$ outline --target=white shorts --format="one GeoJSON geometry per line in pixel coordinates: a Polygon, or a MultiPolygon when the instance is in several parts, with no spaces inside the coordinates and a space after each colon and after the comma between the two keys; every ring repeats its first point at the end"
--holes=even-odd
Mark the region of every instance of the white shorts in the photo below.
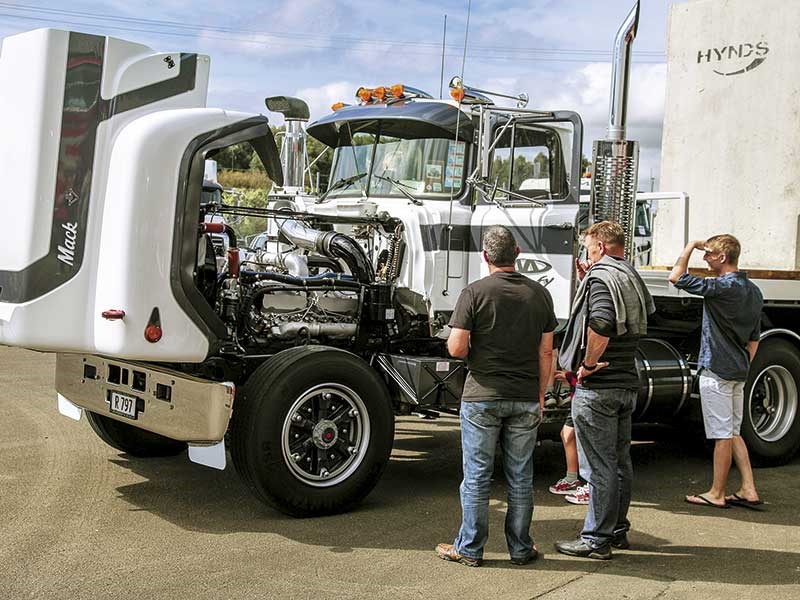
{"type": "Polygon", "coordinates": [[[704,369],[699,379],[700,396],[706,437],[710,439],[729,439],[739,435],[743,417],[743,396],[745,381],[733,381],[722,379],[708,369],[704,369]]]}

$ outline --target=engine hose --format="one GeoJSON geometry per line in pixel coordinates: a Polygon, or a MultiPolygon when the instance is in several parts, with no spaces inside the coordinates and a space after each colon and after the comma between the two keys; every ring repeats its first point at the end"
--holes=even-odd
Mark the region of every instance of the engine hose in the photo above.
{"type": "Polygon", "coordinates": [[[207,233],[226,234],[228,238],[230,248],[237,248],[238,244],[236,235],[232,227],[224,223],[216,222],[212,222],[208,223],[200,223],[200,231],[203,233],[207,233]]]}
{"type": "Polygon", "coordinates": [[[340,271],[341,267],[338,261],[334,259],[325,256],[315,255],[308,255],[307,258],[309,267],[325,267],[331,270],[340,271]]]}
{"type": "Polygon", "coordinates": [[[342,259],[356,278],[362,283],[368,284],[373,282],[375,278],[373,269],[364,249],[350,237],[334,231],[320,231],[312,228],[294,219],[288,219],[281,221],[276,219],[280,231],[293,243],[299,247],[318,252],[329,257],[342,259]]]}
{"type": "Polygon", "coordinates": [[[336,233],[326,240],[329,251],[334,257],[342,259],[356,278],[362,283],[370,283],[374,281],[375,277],[373,267],[368,258],[363,248],[351,238],[342,234],[336,233]]]}

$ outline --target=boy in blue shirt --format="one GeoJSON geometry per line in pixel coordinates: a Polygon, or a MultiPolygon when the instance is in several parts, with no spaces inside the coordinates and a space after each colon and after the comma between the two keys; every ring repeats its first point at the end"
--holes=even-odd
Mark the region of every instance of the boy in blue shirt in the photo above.
{"type": "Polygon", "coordinates": [[[736,505],[759,510],[761,503],[755,485],[747,448],[740,434],[744,407],[743,394],[749,366],[756,352],[760,335],[760,318],[763,302],[761,291],[737,268],[741,247],[734,235],[722,234],[703,240],[690,242],[682,252],[668,278],[676,287],[704,298],[700,349],[698,361],[700,395],[706,438],[715,440],[712,487],[705,493],[686,496],[686,502],[706,507],[725,508],[736,505]],[[716,277],[701,278],[688,273],[688,262],[694,249],[705,251],[703,258],[716,277]],[[726,497],[726,486],[732,458],[741,474],[741,488],[734,494],[726,497]]]}

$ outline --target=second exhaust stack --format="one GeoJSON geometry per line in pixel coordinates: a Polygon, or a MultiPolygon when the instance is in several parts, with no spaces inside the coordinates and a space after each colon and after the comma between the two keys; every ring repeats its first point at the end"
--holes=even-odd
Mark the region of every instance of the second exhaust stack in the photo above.
{"type": "Polygon", "coordinates": [[[639,16],[639,2],[637,1],[618,31],[615,39],[608,125],[606,139],[595,141],[593,145],[593,172],[590,202],[590,222],[607,220],[619,222],[625,231],[626,237],[625,258],[633,262],[635,249],[634,233],[639,151],[638,141],[625,140],[625,131],[631,58],[630,49],[637,32],[639,16]]]}

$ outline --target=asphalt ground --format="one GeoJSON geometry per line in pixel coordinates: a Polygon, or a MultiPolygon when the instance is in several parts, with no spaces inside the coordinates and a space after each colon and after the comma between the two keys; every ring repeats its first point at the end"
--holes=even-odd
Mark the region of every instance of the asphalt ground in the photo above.
{"type": "Polygon", "coordinates": [[[490,538],[483,568],[470,568],[438,559],[432,551],[437,542],[452,541],[460,520],[458,489],[461,474],[458,424],[453,416],[427,422],[416,417],[400,417],[391,462],[376,489],[356,511],[335,517],[295,520],[263,506],[250,495],[233,470],[217,471],[189,463],[185,455],[167,459],[135,460],[106,446],[95,436],[84,419],[77,423],[58,415],[53,386],[54,356],[0,347],[0,599],[94,599],[98,598],[243,599],[280,598],[325,600],[342,598],[553,599],[606,598],[711,599],[755,599],[800,598],[800,459],[785,466],[755,472],[768,511],[760,513],[738,508],[719,510],[691,506],[683,502],[683,494],[705,490],[710,476],[710,452],[703,444],[679,430],[660,428],[638,430],[632,451],[636,472],[630,551],[615,551],[613,560],[604,562],[563,556],[553,551],[552,542],[578,534],[585,510],[547,492],[547,486],[563,474],[563,456],[560,446],[549,441],[537,448],[533,534],[545,556],[524,568],[509,564],[503,537],[504,482],[496,476],[491,495],[490,538]]]}

